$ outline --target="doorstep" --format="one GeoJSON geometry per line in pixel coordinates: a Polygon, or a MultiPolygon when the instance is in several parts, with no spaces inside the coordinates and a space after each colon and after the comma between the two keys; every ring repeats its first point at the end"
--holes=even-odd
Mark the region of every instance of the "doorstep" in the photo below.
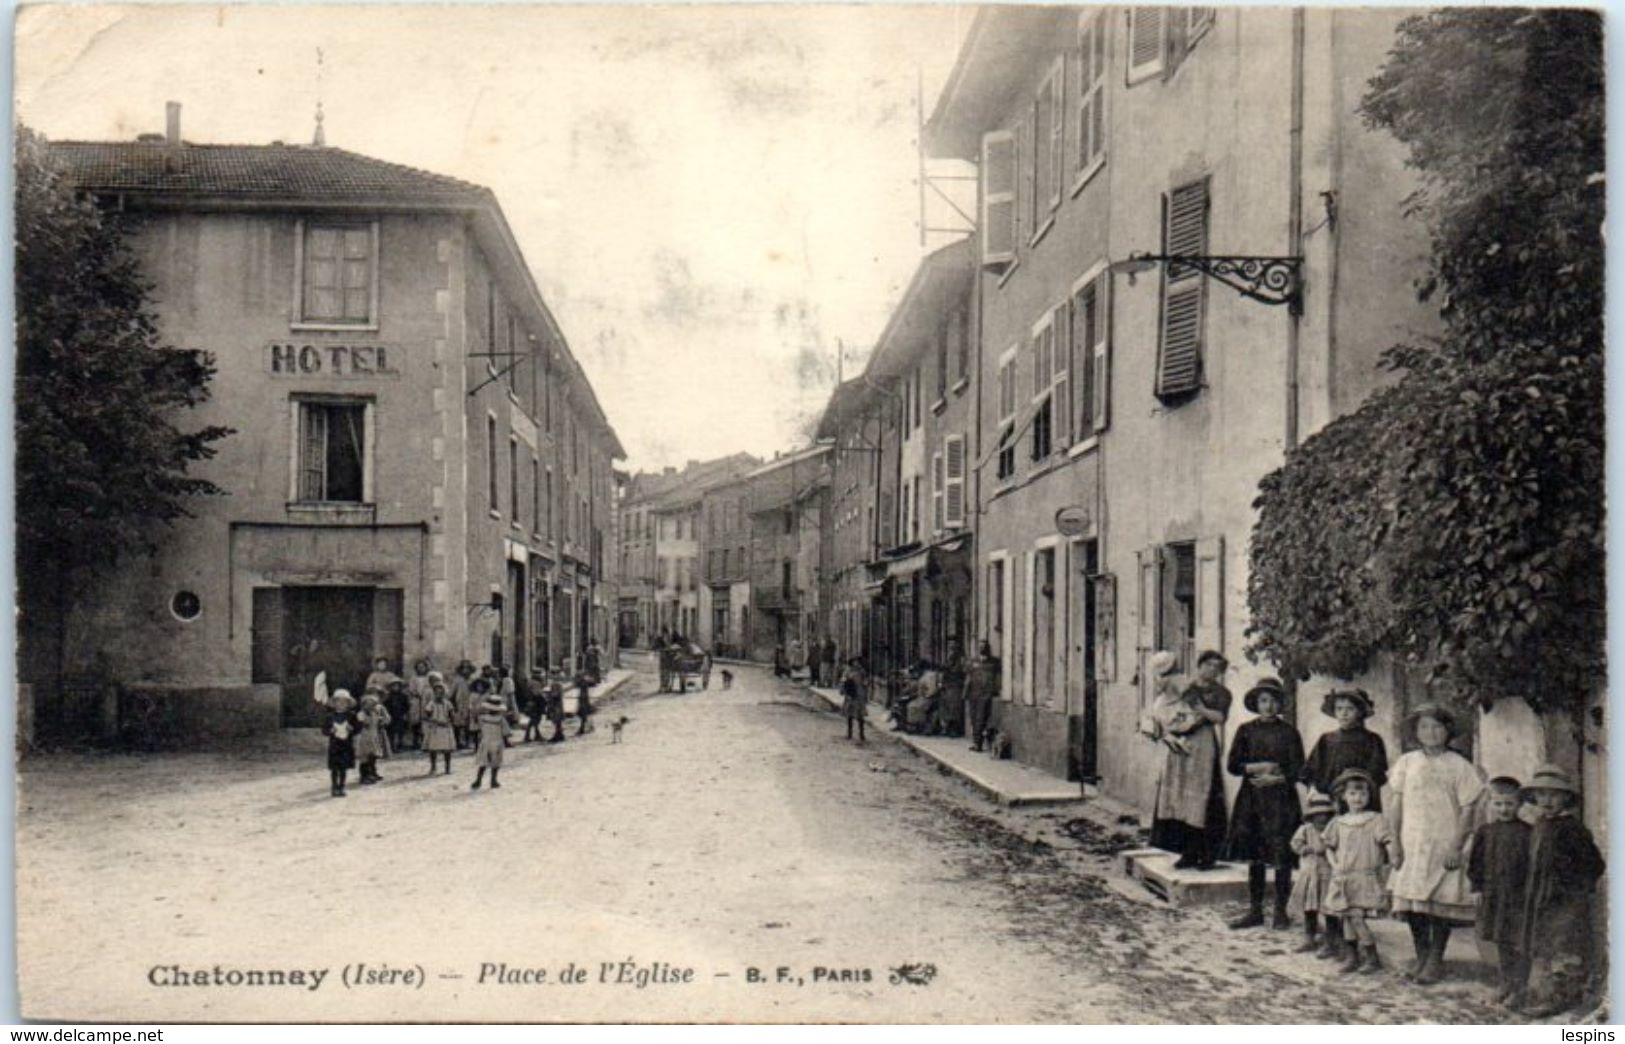
{"type": "Polygon", "coordinates": [[[1229,902],[1245,902],[1248,898],[1248,870],[1244,865],[1220,863],[1212,870],[1174,869],[1176,855],[1160,849],[1142,848],[1123,851],[1117,855],[1120,870],[1126,876],[1138,881],[1149,891],[1177,907],[1229,902]]]}
{"type": "MultiPolygon", "coordinates": [[[[921,755],[968,782],[999,803],[1014,807],[1071,804],[1087,800],[1083,785],[1063,780],[1015,760],[996,760],[981,752],[970,751],[966,738],[924,736],[892,731],[885,711],[872,702],[869,706],[868,726],[872,731],[883,734],[908,746],[921,755]]],[[[843,704],[839,693],[832,689],[809,687],[809,691],[838,710],[843,704]]]]}

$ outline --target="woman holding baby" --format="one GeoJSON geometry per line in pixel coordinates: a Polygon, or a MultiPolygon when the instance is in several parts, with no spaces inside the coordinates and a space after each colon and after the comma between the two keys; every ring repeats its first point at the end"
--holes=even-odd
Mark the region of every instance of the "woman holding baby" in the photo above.
{"type": "Polygon", "coordinates": [[[1152,845],[1179,854],[1175,869],[1212,869],[1225,836],[1226,818],[1220,771],[1221,736],[1233,695],[1218,681],[1229,664],[1219,652],[1208,650],[1197,659],[1197,680],[1182,688],[1177,676],[1178,660],[1172,652],[1160,651],[1151,656],[1150,668],[1153,676],[1153,702],[1142,730],[1162,747],[1163,762],[1159,778],[1151,837],[1152,845]]]}

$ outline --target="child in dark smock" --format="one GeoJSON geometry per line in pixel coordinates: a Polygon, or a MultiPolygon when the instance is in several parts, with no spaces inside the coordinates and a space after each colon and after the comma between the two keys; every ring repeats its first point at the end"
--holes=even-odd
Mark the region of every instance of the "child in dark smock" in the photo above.
{"type": "Polygon", "coordinates": [[[1522,924],[1522,950],[1531,963],[1532,994],[1521,1010],[1529,1016],[1546,1018],[1569,1010],[1581,1001],[1593,968],[1596,921],[1592,897],[1606,866],[1590,832],[1575,816],[1580,791],[1569,774],[1553,764],[1538,768],[1522,796],[1535,804],[1540,814],[1532,828],[1522,924]]]}
{"type": "Polygon", "coordinates": [[[329,703],[329,713],[321,728],[328,739],[327,765],[330,773],[331,796],[346,797],[345,783],[347,771],[355,765],[355,740],[361,725],[355,711],[356,703],[347,690],[341,689],[334,692],[329,703]]]}
{"type": "Polygon", "coordinates": [[[1503,776],[1491,779],[1487,785],[1490,821],[1478,827],[1471,840],[1467,866],[1467,878],[1480,897],[1475,931],[1478,941],[1494,943],[1497,947],[1500,980],[1495,999],[1503,1003],[1514,1002],[1521,995],[1528,976],[1528,965],[1522,950],[1522,920],[1529,856],[1531,827],[1518,818],[1521,785],[1515,778],[1503,776]]]}
{"type": "MultiPolygon", "coordinates": [[[[1374,712],[1374,699],[1362,689],[1352,688],[1328,692],[1320,706],[1323,714],[1336,720],[1338,728],[1321,736],[1312,747],[1298,780],[1330,798],[1334,781],[1348,768],[1358,768],[1367,772],[1374,782],[1370,807],[1375,812],[1382,812],[1381,787],[1386,783],[1388,763],[1385,744],[1381,737],[1365,727],[1365,722],[1374,712]]],[[[1323,948],[1317,957],[1336,959],[1344,957],[1344,936],[1337,918],[1326,915],[1326,930],[1323,948]]]]}
{"type": "Polygon", "coordinates": [[[1231,818],[1226,847],[1228,859],[1249,863],[1249,910],[1229,924],[1233,930],[1262,925],[1266,867],[1274,867],[1274,903],[1272,927],[1279,930],[1289,926],[1288,904],[1291,895],[1293,871],[1297,861],[1290,842],[1302,819],[1294,781],[1304,766],[1302,742],[1298,730],[1279,715],[1287,700],[1280,680],[1267,676],[1244,693],[1244,707],[1259,716],[1241,725],[1233,739],[1227,762],[1227,772],[1243,778],[1231,818]]]}

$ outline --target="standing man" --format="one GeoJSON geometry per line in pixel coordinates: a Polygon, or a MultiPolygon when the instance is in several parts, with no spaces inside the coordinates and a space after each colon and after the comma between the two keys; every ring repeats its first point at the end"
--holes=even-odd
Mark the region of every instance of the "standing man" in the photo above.
{"type": "Polygon", "coordinates": [[[592,684],[597,685],[602,679],[602,653],[596,637],[590,639],[585,652],[585,669],[592,679],[592,684]]]}
{"type": "Polygon", "coordinates": [[[822,655],[822,684],[826,687],[835,687],[838,683],[838,655],[836,645],[832,636],[826,636],[823,644],[822,655]]]}
{"type": "Polygon", "coordinates": [[[999,658],[994,656],[989,643],[985,639],[979,643],[978,652],[968,671],[965,690],[969,713],[972,744],[970,750],[981,751],[988,731],[992,702],[998,697],[1001,678],[1001,664],[999,658]]]}

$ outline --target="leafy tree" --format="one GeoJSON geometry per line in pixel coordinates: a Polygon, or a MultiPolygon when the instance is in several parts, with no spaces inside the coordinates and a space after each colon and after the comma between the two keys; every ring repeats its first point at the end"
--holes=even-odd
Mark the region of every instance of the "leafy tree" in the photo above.
{"type": "Polygon", "coordinates": [[[149,288],[127,246],[119,220],[74,190],[43,138],[24,127],[16,133],[16,544],[24,645],[34,639],[57,645],[74,584],[131,553],[151,553],[163,525],[187,514],[186,499],[223,492],[211,482],[188,474],[189,465],[213,457],[214,443],[232,432],[218,425],[183,431],[181,412],[206,400],[214,366],[207,353],[176,350],[162,343],[148,305],[149,288]]]}
{"type": "Polygon", "coordinates": [[[1364,118],[1404,142],[1422,184],[1406,208],[1432,232],[1431,272],[1419,293],[1439,301],[1444,333],[1435,340],[1393,347],[1383,358],[1398,380],[1308,440],[1262,482],[1251,554],[1249,651],[1299,678],[1313,671],[1348,678],[1384,651],[1429,664],[1482,704],[1516,694],[1542,710],[1576,705],[1602,677],[1605,633],[1603,319],[1604,115],[1602,21],[1596,11],[1458,8],[1408,18],[1362,105],[1364,118]]]}

